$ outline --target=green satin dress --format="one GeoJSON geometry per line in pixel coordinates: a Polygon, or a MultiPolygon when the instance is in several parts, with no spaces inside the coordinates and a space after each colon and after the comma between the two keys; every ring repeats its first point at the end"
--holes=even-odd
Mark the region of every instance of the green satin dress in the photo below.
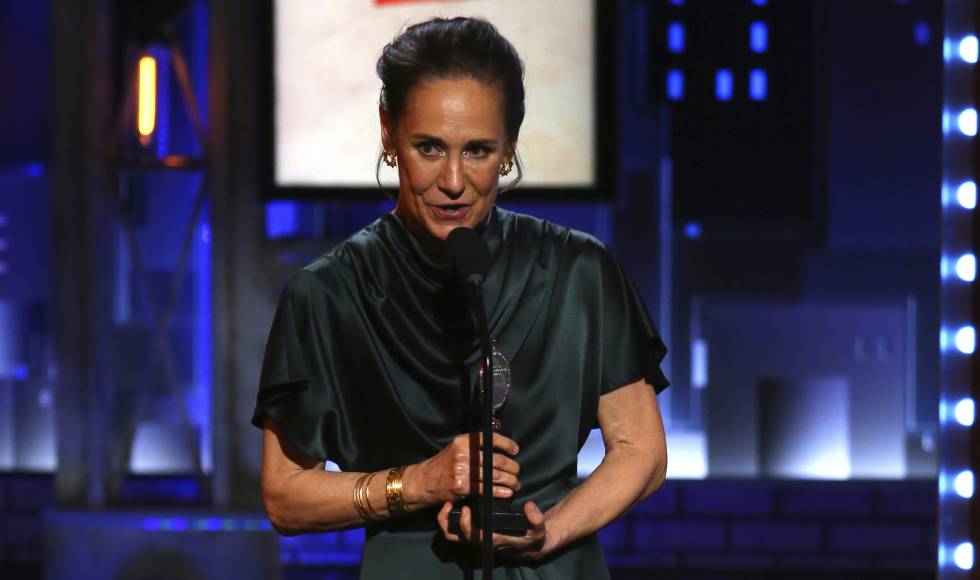
{"type": "MultiPolygon", "coordinates": [[[[309,457],[334,462],[344,471],[373,471],[420,462],[438,453],[458,434],[476,429],[466,419],[479,351],[464,297],[447,264],[430,258],[396,215],[386,214],[300,271],[283,290],[267,344],[253,423],[260,428],[267,417],[275,421],[286,438],[309,457]]],[[[489,327],[499,351],[511,362],[512,384],[506,403],[498,414],[506,433],[519,443],[522,487],[513,500],[516,507],[531,499],[546,511],[577,485],[577,454],[597,420],[598,401],[603,394],[643,378],[659,392],[669,384],[658,366],[667,350],[628,276],[603,243],[586,234],[495,206],[482,233],[490,248],[492,263],[483,288],[489,327]]],[[[438,531],[433,510],[368,526],[360,577],[368,580],[481,578],[479,555],[469,546],[446,542],[438,531]]],[[[542,561],[528,564],[498,560],[493,578],[576,580],[609,578],[606,563],[594,534],[542,561]]]]}

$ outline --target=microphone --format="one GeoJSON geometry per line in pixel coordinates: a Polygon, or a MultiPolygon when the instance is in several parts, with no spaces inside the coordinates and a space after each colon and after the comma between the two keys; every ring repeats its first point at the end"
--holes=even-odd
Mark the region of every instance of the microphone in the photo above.
{"type": "Polygon", "coordinates": [[[446,243],[447,252],[450,262],[460,280],[468,285],[482,286],[490,264],[490,257],[489,248],[485,240],[472,229],[465,227],[457,227],[447,236],[446,243]]]}

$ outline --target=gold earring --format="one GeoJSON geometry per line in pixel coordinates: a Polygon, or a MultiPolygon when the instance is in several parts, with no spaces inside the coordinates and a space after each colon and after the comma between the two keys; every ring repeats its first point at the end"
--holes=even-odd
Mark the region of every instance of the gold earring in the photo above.
{"type": "Polygon", "coordinates": [[[501,162],[499,169],[499,173],[502,177],[508,175],[511,171],[514,163],[512,158],[507,158],[501,162]]]}
{"type": "Polygon", "coordinates": [[[384,150],[382,154],[382,159],[387,166],[392,167],[397,167],[397,157],[395,154],[391,153],[387,150],[384,150]]]}

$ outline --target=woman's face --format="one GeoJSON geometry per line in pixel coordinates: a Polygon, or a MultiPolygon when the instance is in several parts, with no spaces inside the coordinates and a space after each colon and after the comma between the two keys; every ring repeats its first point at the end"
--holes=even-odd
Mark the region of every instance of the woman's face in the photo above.
{"type": "Polygon", "coordinates": [[[485,222],[496,198],[501,161],[512,156],[513,144],[508,142],[504,122],[500,91],[469,78],[456,79],[436,79],[419,84],[409,94],[404,111],[396,126],[382,110],[381,115],[383,146],[397,155],[399,178],[399,195],[395,210],[413,233],[426,245],[445,240],[452,230],[461,226],[473,228],[485,222]]]}

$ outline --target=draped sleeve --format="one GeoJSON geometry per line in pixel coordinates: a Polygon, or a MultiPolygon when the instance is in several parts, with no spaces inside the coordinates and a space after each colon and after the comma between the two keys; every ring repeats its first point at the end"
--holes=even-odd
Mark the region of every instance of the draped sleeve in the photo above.
{"type": "Polygon", "coordinates": [[[286,439],[309,457],[319,460],[334,460],[344,433],[349,430],[343,410],[349,405],[348,396],[334,378],[331,360],[336,352],[335,342],[339,337],[330,329],[338,324],[336,312],[331,312],[329,291],[315,273],[303,269],[289,281],[281,294],[266,345],[255,408],[251,421],[253,425],[261,428],[267,418],[275,422],[286,439]]]}
{"type": "Polygon", "coordinates": [[[658,394],[671,384],[659,366],[667,352],[667,348],[649,314],[631,279],[619,261],[604,245],[599,253],[601,277],[601,302],[595,306],[601,310],[601,376],[600,393],[605,394],[643,378],[658,394]]]}

